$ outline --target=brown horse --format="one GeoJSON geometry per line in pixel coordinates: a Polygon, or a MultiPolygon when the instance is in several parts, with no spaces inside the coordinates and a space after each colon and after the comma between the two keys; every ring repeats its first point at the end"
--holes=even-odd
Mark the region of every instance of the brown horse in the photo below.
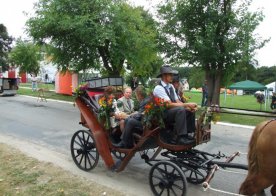
{"type": "Polygon", "coordinates": [[[276,119],[269,121],[263,122],[257,125],[253,133],[249,144],[248,161],[248,174],[245,180],[242,184],[240,188],[240,194],[248,195],[252,195],[260,193],[264,189],[269,187],[273,185],[271,189],[271,195],[276,196],[276,119]]]}

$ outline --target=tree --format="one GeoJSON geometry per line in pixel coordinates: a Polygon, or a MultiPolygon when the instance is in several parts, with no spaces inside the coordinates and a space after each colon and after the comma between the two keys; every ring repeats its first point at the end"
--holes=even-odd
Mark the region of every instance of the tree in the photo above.
{"type": "Polygon", "coordinates": [[[26,72],[33,73],[37,75],[38,74],[40,69],[39,62],[41,59],[40,47],[30,42],[24,41],[23,41],[19,39],[19,41],[18,39],[14,48],[13,47],[9,55],[9,58],[13,65],[19,66],[20,70],[21,73],[26,72]]]}
{"type": "Polygon", "coordinates": [[[12,37],[9,36],[6,27],[2,24],[0,24],[0,69],[2,66],[2,70],[3,72],[7,70],[8,68],[8,52],[9,52],[11,48],[10,46],[13,40],[12,37]]]}
{"type": "Polygon", "coordinates": [[[231,80],[231,84],[235,82],[239,82],[245,80],[251,80],[255,81],[256,80],[256,76],[257,72],[256,74],[257,68],[256,70],[255,66],[248,64],[244,64],[246,65],[238,65],[236,68],[234,77],[231,80]]]}
{"type": "Polygon", "coordinates": [[[256,71],[256,81],[260,83],[265,85],[276,81],[276,66],[271,66],[273,67],[259,67],[256,71]]]}
{"type": "Polygon", "coordinates": [[[208,81],[209,97],[208,103],[219,104],[219,95],[221,86],[229,83],[235,73],[236,66],[241,65],[248,64],[253,58],[255,50],[263,47],[268,40],[263,40],[253,33],[263,19],[263,15],[261,11],[251,12],[247,9],[251,3],[251,0],[245,0],[241,1],[233,0],[184,0],[182,1],[172,0],[165,4],[160,6],[159,13],[161,20],[161,27],[163,30],[163,45],[168,58],[175,63],[187,63],[192,65],[201,67],[205,72],[205,77],[208,81]]]}
{"type": "Polygon", "coordinates": [[[41,43],[46,43],[50,45],[50,52],[53,57],[53,61],[61,68],[70,68],[77,71],[84,70],[92,68],[100,71],[103,75],[116,76],[124,74],[125,70],[131,70],[134,74],[145,75],[155,71],[156,62],[158,62],[158,43],[157,39],[158,35],[156,24],[151,15],[140,7],[133,7],[122,0],[113,1],[113,0],[51,0],[40,0],[36,7],[36,15],[28,20],[27,24],[30,35],[37,41],[41,43]]]}

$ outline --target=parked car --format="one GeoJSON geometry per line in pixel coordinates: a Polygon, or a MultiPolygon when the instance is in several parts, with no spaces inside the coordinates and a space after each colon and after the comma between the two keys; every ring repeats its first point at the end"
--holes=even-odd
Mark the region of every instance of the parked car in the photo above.
{"type": "Polygon", "coordinates": [[[16,78],[0,78],[0,95],[15,95],[17,94],[18,86],[18,79],[16,78]]]}

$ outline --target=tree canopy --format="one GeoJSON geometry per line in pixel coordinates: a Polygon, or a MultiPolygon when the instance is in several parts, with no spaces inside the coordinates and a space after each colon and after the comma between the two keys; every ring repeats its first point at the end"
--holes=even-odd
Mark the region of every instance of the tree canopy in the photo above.
{"type": "Polygon", "coordinates": [[[19,67],[21,73],[24,72],[32,73],[37,75],[39,72],[40,68],[39,63],[41,59],[40,47],[30,42],[24,41],[20,40],[17,40],[15,47],[13,47],[9,55],[10,62],[14,65],[19,67]]]}
{"type": "Polygon", "coordinates": [[[134,7],[121,0],[114,1],[110,0],[77,0],[73,1],[69,0],[40,0],[36,6],[36,15],[28,20],[27,24],[30,35],[39,43],[47,43],[50,49],[49,51],[53,57],[53,61],[61,68],[70,68],[74,70],[84,70],[92,68],[100,71],[104,75],[120,75],[124,74],[125,70],[130,70],[137,75],[146,75],[155,71],[160,64],[158,53],[158,36],[157,25],[150,14],[140,7],[134,7]]]}
{"type": "Polygon", "coordinates": [[[162,42],[163,50],[172,63],[185,63],[201,67],[205,72],[205,76],[208,81],[209,95],[209,103],[219,104],[219,97],[220,87],[228,82],[233,76],[238,66],[245,66],[253,62],[253,58],[256,49],[263,47],[267,40],[262,39],[253,32],[263,19],[262,11],[252,12],[248,10],[252,0],[245,0],[241,1],[233,0],[198,0],[200,1],[186,0],[181,1],[171,0],[160,6],[159,13],[163,35],[163,40],[162,42]]]}
{"type": "Polygon", "coordinates": [[[13,41],[12,37],[9,36],[6,27],[2,24],[0,24],[0,66],[2,69],[2,71],[6,71],[8,68],[8,52],[10,51],[12,42],[13,41]]]}

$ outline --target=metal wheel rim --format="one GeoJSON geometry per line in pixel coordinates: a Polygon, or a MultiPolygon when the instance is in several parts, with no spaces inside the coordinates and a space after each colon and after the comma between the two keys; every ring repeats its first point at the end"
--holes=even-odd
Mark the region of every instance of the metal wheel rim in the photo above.
{"type": "Polygon", "coordinates": [[[80,130],[75,133],[74,134],[71,140],[71,146],[70,144],[71,150],[71,154],[74,162],[78,167],[79,168],[85,171],[87,171],[91,170],[97,166],[99,158],[99,154],[96,148],[95,142],[93,137],[91,133],[88,131],[84,130],[80,130]]]}
{"type": "Polygon", "coordinates": [[[186,178],[182,170],[175,164],[169,161],[161,161],[157,163],[151,168],[149,175],[149,180],[151,189],[154,195],[159,196],[163,195],[172,196],[185,196],[187,191],[187,185],[186,178]]]}

